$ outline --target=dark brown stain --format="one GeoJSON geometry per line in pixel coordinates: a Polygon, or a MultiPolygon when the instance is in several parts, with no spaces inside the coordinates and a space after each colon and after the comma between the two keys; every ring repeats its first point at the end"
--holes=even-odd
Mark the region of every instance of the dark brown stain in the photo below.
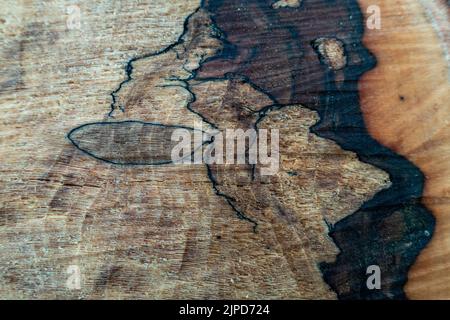
{"type": "MultiPolygon", "coordinates": [[[[214,32],[224,45],[223,50],[217,55],[203,62],[200,69],[193,75],[193,81],[202,82],[225,80],[244,82],[270,99],[270,103],[255,114],[247,113],[245,106],[236,104],[232,94],[226,96],[223,105],[227,110],[217,117],[203,111],[200,104],[192,104],[192,109],[209,122],[220,123],[227,117],[241,123],[243,127],[255,125],[266,115],[266,111],[282,108],[292,104],[301,104],[318,112],[321,119],[311,130],[315,134],[334,141],[343,149],[357,153],[360,160],[375,166],[389,173],[392,184],[390,188],[380,192],[353,214],[333,225],[329,225],[330,235],[341,251],[334,263],[324,263],[320,265],[325,280],[341,299],[405,299],[403,289],[409,268],[418,254],[427,243],[434,229],[434,218],[421,204],[424,176],[412,163],[375,141],[367,132],[359,105],[358,80],[367,71],[376,66],[376,59],[361,43],[364,30],[363,18],[356,0],[304,0],[299,8],[272,9],[273,0],[205,0],[200,7],[211,14],[214,32]],[[334,60],[329,51],[318,47],[324,38],[343,45],[341,52],[345,55],[345,67],[331,65],[334,60]],[[380,266],[383,274],[381,290],[370,291],[366,286],[366,268],[374,264],[380,266]]],[[[214,170],[208,167],[208,174],[216,194],[222,196],[237,213],[240,218],[255,223],[233,206],[233,199],[220,192],[214,170]]],[[[115,95],[123,84],[131,80],[134,58],[126,66],[127,79],[111,94],[114,106],[115,95]]],[[[278,233],[287,251],[297,250],[285,235],[278,233]]],[[[290,215],[280,207],[279,218],[289,220],[290,215]]],[[[166,52],[183,42],[182,38],[157,55],[166,52]]],[[[290,267],[297,272],[298,268],[292,260],[290,267]]],[[[205,27],[194,24],[193,29],[205,27]]],[[[90,152],[92,156],[108,161],[90,152]]],[[[189,26],[185,21],[185,33],[189,26]]],[[[192,255],[188,251],[186,260],[192,255]]]]}
{"type": "Polygon", "coordinates": [[[423,247],[427,244],[434,229],[434,217],[421,204],[424,180],[423,173],[408,160],[376,142],[367,132],[359,105],[358,80],[367,71],[376,66],[376,59],[363,45],[361,40],[364,32],[364,22],[357,0],[304,0],[299,8],[272,9],[273,0],[205,0],[201,5],[210,12],[216,28],[221,32],[224,48],[220,54],[205,61],[196,75],[197,80],[205,81],[217,79],[242,79],[272,99],[274,106],[281,107],[291,104],[301,104],[318,112],[322,120],[310,130],[322,137],[334,140],[344,149],[356,152],[361,160],[388,172],[392,182],[392,187],[379,193],[352,215],[330,226],[330,235],[341,250],[336,262],[320,264],[324,277],[341,299],[397,299],[406,298],[402,288],[406,282],[408,270],[423,247]],[[342,70],[333,70],[317,52],[316,39],[335,39],[343,44],[346,64],[342,70]],[[373,264],[379,265],[383,273],[381,290],[369,290],[366,286],[366,268],[373,264]]]}

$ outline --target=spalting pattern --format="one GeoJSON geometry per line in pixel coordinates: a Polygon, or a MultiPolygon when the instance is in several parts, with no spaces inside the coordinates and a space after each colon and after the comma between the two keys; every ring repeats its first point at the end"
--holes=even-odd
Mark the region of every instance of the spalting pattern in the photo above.
{"type": "MultiPolygon", "coordinates": [[[[338,250],[328,236],[329,227],[356,210],[376,193],[389,185],[389,178],[385,173],[359,161],[353,153],[343,151],[333,143],[309,133],[309,128],[318,121],[314,113],[300,107],[280,108],[263,92],[253,87],[239,76],[224,80],[214,79],[196,80],[195,72],[206,59],[210,58],[222,48],[223,35],[214,27],[208,12],[202,8],[189,17],[186,23],[186,31],[177,43],[158,53],[145,56],[128,64],[128,68],[132,70],[127,79],[114,94],[115,102],[111,115],[115,117],[142,117],[147,121],[153,118],[167,120],[167,127],[160,127],[161,135],[165,136],[174,120],[180,125],[185,125],[189,118],[183,116],[187,110],[207,122],[210,127],[223,131],[227,129],[248,129],[252,128],[281,129],[280,136],[281,169],[274,177],[261,177],[257,168],[247,165],[208,165],[208,175],[216,194],[224,198],[239,218],[252,223],[255,231],[265,237],[268,232],[274,234],[297,284],[299,296],[303,298],[333,298],[334,294],[324,282],[318,267],[320,263],[335,261],[338,250]],[[168,102],[162,87],[183,89],[193,97],[169,108],[160,105],[168,102]],[[166,110],[168,117],[160,116],[161,110],[166,110]]],[[[108,140],[118,140],[111,137],[107,139],[98,134],[98,126],[87,125],[80,129],[93,128],[78,139],[83,141],[78,147],[92,155],[102,153],[106,149],[116,153],[118,158],[121,154],[142,156],[140,160],[129,163],[152,164],[153,153],[165,154],[164,147],[170,147],[168,143],[160,146],[141,143],[142,152],[135,150],[141,139],[142,125],[131,133],[129,126],[132,121],[103,123],[108,128],[112,126],[120,128],[121,147],[111,148],[104,144],[108,140]]],[[[106,134],[115,135],[109,129],[106,134]]]]}
{"type": "Polygon", "coordinates": [[[335,296],[323,281],[318,265],[322,262],[333,262],[339,250],[328,236],[329,227],[359,208],[361,204],[382,189],[389,186],[389,179],[387,174],[359,161],[354,153],[344,151],[331,141],[320,138],[308,131],[318,120],[316,113],[298,106],[292,106],[269,113],[258,125],[258,129],[269,129],[280,128],[280,168],[276,175],[261,177],[257,165],[254,178],[250,167],[241,165],[212,165],[211,170],[219,191],[233,199],[233,204],[248,217],[258,223],[258,231],[265,234],[270,233],[274,234],[304,298],[331,298],[335,296]]]}
{"type": "MultiPolygon", "coordinates": [[[[193,136],[196,130],[187,127],[164,125],[152,123],[136,121],[123,121],[121,122],[103,122],[86,124],[72,130],[68,135],[68,139],[79,149],[93,157],[113,164],[124,165],[160,165],[172,163],[172,151],[179,142],[171,138],[177,129],[185,130],[193,136]]],[[[198,146],[195,143],[193,138],[189,146],[192,153],[201,148],[203,141],[199,141],[198,146]]],[[[204,132],[197,130],[202,139],[204,132]]]]}
{"type": "MultiPolygon", "coordinates": [[[[23,14],[32,20],[26,27],[14,22],[15,11],[5,19],[9,40],[17,49],[5,79],[1,78],[4,131],[2,146],[1,188],[0,253],[1,297],[23,298],[358,298],[403,297],[402,288],[410,265],[431,234],[433,222],[427,212],[417,204],[422,191],[422,174],[410,163],[379,145],[367,135],[358,106],[357,81],[360,75],[374,65],[374,60],[361,44],[362,22],[356,1],[204,1],[196,12],[197,1],[140,1],[136,8],[119,1],[81,4],[83,30],[65,30],[65,16],[47,15],[68,5],[59,0],[45,6],[35,1],[23,8],[23,14]],[[264,181],[252,167],[178,166],[118,166],[89,157],[85,152],[106,150],[107,160],[150,164],[168,158],[159,144],[152,146],[153,153],[143,152],[127,121],[140,121],[142,127],[151,123],[163,124],[160,137],[168,138],[174,126],[193,127],[202,120],[205,130],[229,127],[283,128],[281,144],[285,158],[279,174],[264,181]],[[365,266],[378,263],[383,271],[382,292],[368,292],[365,287],[365,266]],[[69,290],[66,285],[69,265],[80,266],[82,290],[69,290]],[[135,152],[112,152],[101,143],[131,143],[135,152]],[[76,133],[79,150],[62,138],[72,129],[76,133]],[[345,68],[333,67],[334,58],[345,58],[345,68]],[[100,121],[105,130],[95,125],[85,132],[84,124],[100,121]],[[326,39],[332,50],[317,47],[326,39]],[[125,74],[122,82],[120,65],[125,62],[125,74]]],[[[0,57],[10,56],[6,50],[0,57]]]]}
{"type": "MultiPolygon", "coordinates": [[[[449,102],[450,98],[450,58],[449,54],[450,42],[449,6],[446,0],[409,0],[400,2],[394,7],[391,0],[383,0],[377,2],[383,14],[382,30],[367,30],[364,39],[368,47],[376,54],[378,62],[377,68],[364,76],[360,83],[361,103],[368,129],[376,139],[411,160],[426,176],[423,202],[433,213],[436,218],[436,227],[431,241],[421,253],[410,272],[405,290],[409,299],[450,299],[450,222],[448,215],[450,208],[450,128],[449,124],[450,114],[449,102]],[[397,26],[401,20],[401,29],[397,26]]],[[[361,1],[363,8],[374,4],[371,0],[361,1]]]]}
{"type": "Polygon", "coordinates": [[[344,149],[355,151],[362,161],[375,165],[389,173],[392,183],[392,187],[379,193],[354,214],[342,220],[332,227],[330,234],[341,250],[335,263],[321,265],[325,278],[341,298],[404,298],[403,287],[406,281],[407,272],[417,255],[429,240],[434,227],[434,218],[420,203],[423,190],[423,174],[407,160],[381,145],[369,136],[365,127],[359,104],[358,81],[361,75],[375,66],[375,59],[362,44],[363,24],[361,13],[356,1],[303,1],[300,7],[281,10],[272,10],[270,1],[205,1],[205,5],[210,11],[217,26],[226,35],[227,45],[222,54],[205,61],[197,75],[203,79],[227,77],[231,74],[239,74],[260,91],[266,93],[277,105],[300,104],[318,111],[321,120],[311,131],[322,137],[334,140],[344,149]],[[347,62],[344,69],[336,71],[317,57],[313,43],[322,38],[339,40],[343,43],[347,62]],[[366,265],[379,265],[383,271],[382,291],[369,291],[365,284],[366,265]],[[395,221],[395,225],[390,225],[389,221],[395,221]]]}
{"type": "Polygon", "coordinates": [[[148,122],[162,123],[168,125],[181,125],[193,127],[201,121],[198,115],[185,107],[196,99],[190,91],[188,81],[193,78],[195,70],[199,68],[201,62],[207,58],[214,56],[221,46],[208,14],[198,9],[185,20],[184,31],[177,41],[162,50],[135,58],[129,61],[126,67],[127,78],[113,93],[113,103],[111,107],[110,117],[116,119],[137,119],[148,122]]]}
{"type": "MultiPolygon", "coordinates": [[[[253,43],[254,38],[264,42],[266,30],[247,41],[242,40],[245,46],[244,52],[253,51],[253,55],[245,56],[232,41],[226,26],[220,27],[220,18],[213,24],[221,12],[219,3],[207,4],[187,19],[184,33],[177,42],[161,51],[134,59],[127,64],[127,78],[113,94],[114,101],[110,115],[114,117],[136,117],[148,121],[154,118],[161,120],[159,113],[166,109],[167,124],[185,125],[183,114],[189,112],[205,121],[210,127],[221,130],[228,128],[258,128],[261,124],[271,128],[283,127],[281,145],[285,156],[281,173],[272,178],[262,179],[255,172],[255,168],[250,166],[208,166],[208,175],[215,193],[224,198],[240,219],[253,223],[255,230],[265,231],[269,223],[275,233],[300,289],[299,295],[305,298],[333,296],[323,281],[318,268],[319,263],[328,271],[339,250],[327,239],[327,232],[333,232],[337,222],[360,208],[363,203],[389,184],[387,175],[357,160],[353,154],[337,152],[337,146],[323,140],[305,139],[307,129],[313,126],[316,121],[306,121],[312,116],[300,108],[290,108],[286,111],[283,107],[305,95],[319,108],[321,93],[297,92],[295,88],[303,88],[308,82],[303,78],[287,87],[286,75],[305,72],[304,59],[315,60],[309,67],[320,72],[321,82],[313,84],[325,90],[323,82],[326,77],[340,76],[340,88],[346,85],[346,70],[353,71],[353,77],[359,76],[373,61],[360,45],[354,46],[356,53],[343,49],[352,41],[356,41],[358,35],[349,33],[354,24],[339,24],[343,30],[340,40],[329,30],[323,33],[307,34],[304,41],[308,49],[290,50],[292,61],[282,61],[283,55],[274,62],[279,69],[273,78],[271,69],[259,70],[262,65],[271,68],[275,46],[259,50],[260,43],[253,43]],[[182,89],[189,94],[190,98],[169,108],[163,108],[165,94],[160,88],[182,89]],[[291,69],[293,60],[299,63],[299,71],[291,69]],[[267,71],[263,78],[254,73],[267,71]],[[290,127],[289,121],[296,123],[299,128],[290,127]]],[[[333,102],[333,107],[345,110],[348,124],[359,120],[362,127],[356,127],[358,135],[365,134],[362,118],[358,117],[357,93],[350,91],[349,105],[340,105],[340,101],[333,102]]],[[[360,295],[347,278],[344,283],[330,283],[339,294],[360,295]]],[[[280,27],[278,38],[292,44],[299,36],[280,27]]],[[[319,135],[337,140],[331,129],[319,129],[322,123],[314,128],[319,135]]],[[[248,6],[246,15],[251,18],[259,10],[273,12],[272,8],[248,6]]],[[[328,273],[336,272],[340,275],[349,271],[339,266],[328,273]]],[[[353,280],[359,287],[366,286],[362,276],[353,280]]],[[[287,16],[287,22],[281,20],[278,25],[293,24],[297,21],[287,16]]],[[[359,261],[357,265],[364,270],[369,264],[359,261]]],[[[328,98],[340,98],[340,94],[330,92],[328,98]]],[[[374,141],[367,134],[360,139],[374,141]]],[[[231,32],[239,32],[233,24],[231,32]]],[[[342,10],[352,10],[344,6],[342,10]]],[[[346,259],[346,263],[356,262],[346,259]]]]}

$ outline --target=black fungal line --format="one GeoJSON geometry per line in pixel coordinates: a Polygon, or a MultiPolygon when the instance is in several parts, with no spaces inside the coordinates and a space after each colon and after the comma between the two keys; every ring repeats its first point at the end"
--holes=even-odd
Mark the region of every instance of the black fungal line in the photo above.
{"type": "Polygon", "coordinates": [[[123,112],[125,111],[124,106],[116,106],[117,100],[117,95],[124,85],[132,80],[133,67],[133,63],[140,60],[160,55],[168,52],[177,46],[184,43],[184,39],[183,38],[186,34],[188,30],[188,25],[189,19],[199,11],[202,7],[198,7],[195,11],[188,15],[184,22],[183,26],[183,30],[177,41],[158,51],[131,58],[127,63],[125,67],[126,79],[122,81],[116,89],[110,93],[112,101],[110,105],[111,110],[108,115],[110,118],[117,107],[123,112]]]}
{"type": "Polygon", "coordinates": [[[248,217],[243,213],[234,205],[235,199],[221,192],[218,188],[218,183],[213,174],[210,165],[206,165],[208,177],[213,185],[213,189],[216,195],[223,197],[230,206],[235,212],[237,216],[239,219],[247,221],[253,224],[253,232],[256,233],[258,225],[257,221],[254,220],[248,217]]]}
{"type": "MultiPolygon", "coordinates": [[[[175,47],[184,43],[183,37],[187,34],[189,19],[201,10],[203,6],[200,6],[192,13],[188,15],[183,24],[183,31],[178,40],[161,50],[132,58],[128,61],[125,67],[126,79],[122,81],[119,85],[110,95],[112,99],[110,106],[110,111],[107,116],[111,118],[116,108],[118,108],[125,113],[125,107],[117,105],[117,95],[125,84],[133,80],[132,75],[134,69],[133,64],[136,61],[153,57],[164,54],[175,48],[175,47]]],[[[187,109],[201,118],[203,122],[207,123],[213,128],[217,130],[219,128],[200,113],[192,109],[191,105],[196,101],[196,96],[192,90],[188,81],[193,80],[196,76],[196,70],[187,70],[183,64],[183,69],[191,75],[184,79],[178,77],[174,77],[167,80],[174,81],[178,81],[184,84],[184,86],[179,84],[161,85],[161,87],[180,87],[188,91],[191,97],[186,106],[187,109]]],[[[217,182],[212,173],[210,166],[206,165],[207,171],[207,175],[212,185],[214,191],[217,196],[223,197],[230,206],[240,220],[244,220],[253,224],[253,230],[256,234],[258,223],[245,215],[233,203],[234,199],[220,192],[217,187],[217,182]]],[[[130,165],[134,166],[155,165],[154,166],[171,164],[173,161],[167,161],[151,164],[119,163],[101,158],[88,151],[81,148],[71,137],[74,132],[88,125],[96,124],[101,125],[115,123],[113,122],[96,122],[98,123],[85,124],[73,129],[68,133],[67,137],[76,148],[86,154],[98,160],[112,164],[125,166],[130,165]]],[[[181,126],[174,126],[155,123],[136,121],[124,121],[121,123],[132,122],[161,126],[162,127],[180,128],[194,130],[193,128],[181,126]]],[[[203,143],[202,147],[213,142],[214,136],[211,140],[203,143]]],[[[206,60],[202,56],[199,66],[206,60]]],[[[177,59],[179,57],[177,52],[177,59]]],[[[191,156],[196,152],[194,151],[191,156]]]]}
{"type": "MultiPolygon", "coordinates": [[[[406,299],[403,288],[407,280],[407,272],[421,250],[428,242],[435,226],[434,216],[420,203],[423,191],[424,175],[410,161],[376,142],[367,132],[359,104],[358,83],[361,75],[375,67],[376,59],[361,43],[364,32],[364,20],[358,4],[353,0],[344,0],[339,2],[351,12],[348,18],[356,36],[348,49],[360,56],[363,63],[345,67],[345,80],[340,88],[336,87],[333,71],[326,72],[321,82],[326,87],[303,92],[301,87],[291,86],[291,98],[281,105],[276,97],[276,91],[272,92],[267,88],[262,88],[244,75],[245,81],[258,91],[267,95],[275,104],[260,111],[255,128],[269,112],[291,105],[301,105],[317,112],[320,119],[310,130],[313,134],[336,142],[342,149],[356,153],[359,160],[372,165],[388,173],[392,184],[390,188],[383,190],[362,205],[360,209],[333,225],[327,223],[331,237],[340,251],[335,263],[323,263],[319,266],[326,281],[337,294],[340,299],[406,299]],[[365,266],[376,264],[388,268],[383,270],[383,291],[369,290],[366,286],[365,266]],[[396,212],[405,223],[404,230],[396,229],[399,240],[390,240],[393,235],[381,233],[385,219],[394,215],[396,212]],[[398,263],[388,261],[390,256],[394,260],[401,259],[398,263]],[[315,101],[308,99],[315,96],[320,98],[315,101]]],[[[223,24],[239,23],[239,29],[235,25],[229,29],[234,32],[233,36],[242,39],[248,37],[246,30],[259,27],[249,19],[242,19],[238,1],[209,0],[207,8],[213,15],[212,19],[220,31],[223,38],[227,38],[226,31],[217,22],[219,18],[223,24]]],[[[284,23],[274,12],[263,7],[270,1],[243,0],[248,7],[245,12],[260,9],[268,21],[260,30],[286,27],[292,36],[294,30],[288,23],[284,23]]],[[[219,55],[209,58],[207,62],[221,59],[233,62],[238,55],[239,46],[226,42],[225,50],[219,55]]],[[[219,78],[202,78],[206,80],[221,80],[241,76],[245,71],[240,61],[237,71],[219,78]]],[[[320,4],[327,7],[326,1],[304,2],[303,10],[307,7],[314,12],[320,4]]],[[[285,8],[284,12],[298,13],[298,9],[285,8]]],[[[256,66],[265,56],[254,57],[256,66]]],[[[249,59],[243,63],[248,66],[253,62],[249,59]]],[[[297,35],[296,42],[301,41],[301,36],[297,35]]],[[[292,20],[301,24],[302,19],[292,20]]],[[[265,82],[259,77],[255,81],[265,82]]],[[[257,18],[259,22],[265,19],[257,18]]],[[[295,78],[291,73],[291,80],[295,78]]]]}
{"type": "MultiPolygon", "coordinates": [[[[192,75],[185,79],[172,79],[182,82],[185,86],[178,85],[190,92],[191,98],[187,105],[188,110],[196,114],[213,127],[218,128],[202,115],[191,108],[191,104],[197,100],[188,81],[194,79],[199,82],[239,79],[257,91],[266,95],[274,104],[257,111],[258,115],[254,128],[271,112],[287,106],[301,105],[318,112],[320,119],[317,124],[310,128],[311,132],[321,137],[334,141],[344,150],[355,152],[359,160],[388,172],[393,186],[376,194],[373,198],[362,205],[360,209],[333,225],[325,221],[330,232],[329,234],[340,251],[334,263],[322,263],[320,267],[325,280],[341,299],[382,299],[391,298],[402,299],[406,298],[403,288],[407,280],[407,271],[429,239],[434,229],[435,222],[433,216],[420,202],[423,190],[424,175],[407,159],[394,153],[371,138],[366,129],[359,105],[359,96],[353,96],[352,92],[358,92],[357,85],[361,74],[375,66],[375,58],[366,50],[350,48],[372,63],[350,67],[345,70],[345,81],[343,87],[336,88],[333,73],[328,71],[322,80],[325,87],[321,93],[306,92],[310,95],[319,95],[321,102],[317,105],[301,102],[302,92],[296,95],[299,89],[291,83],[291,97],[289,103],[280,103],[274,93],[260,85],[244,74],[242,65],[234,72],[225,73],[222,77],[201,78],[197,76],[197,70],[189,71],[192,75]],[[370,264],[388,265],[389,269],[389,288],[384,291],[370,291],[365,286],[365,266],[370,264]],[[400,212],[405,224],[405,234],[400,234],[401,240],[389,241],[390,234],[381,239],[379,233],[386,218],[391,216],[396,212],[400,212]],[[388,257],[401,260],[398,264],[385,262],[388,257]],[[409,243],[411,248],[404,249],[409,243]],[[338,106],[346,106],[342,110],[338,106]]],[[[211,17],[216,35],[222,42],[224,46],[221,53],[201,61],[200,65],[219,59],[232,60],[238,56],[239,48],[227,40],[226,32],[220,28],[214,15],[219,11],[223,1],[219,0],[206,2],[202,0],[201,6],[185,19],[182,33],[176,42],[162,50],[130,59],[125,67],[126,77],[111,94],[112,99],[110,117],[116,108],[125,111],[122,106],[117,106],[117,94],[125,84],[132,80],[133,62],[165,53],[184,42],[183,38],[187,31],[189,19],[202,8],[212,13],[211,17]]],[[[234,204],[235,199],[219,191],[218,184],[210,166],[206,165],[208,176],[216,195],[224,198],[239,218],[252,223],[255,233],[258,223],[239,211],[234,204]]],[[[362,13],[354,0],[344,0],[350,6],[354,15],[351,19],[358,22],[354,24],[360,41],[364,33],[362,13]]],[[[282,27],[273,16],[269,16],[270,25],[282,27]]],[[[296,30],[289,28],[290,33],[295,35],[296,30]]],[[[254,60],[257,52],[252,50],[254,60]]],[[[255,167],[251,169],[253,179],[255,167]]],[[[243,64],[251,64],[250,59],[243,64]]],[[[265,1],[260,1],[263,7],[265,1]]],[[[290,77],[295,80],[294,74],[290,77]]]]}
{"type": "MultiPolygon", "coordinates": [[[[210,165],[206,165],[207,171],[207,175],[212,185],[214,191],[217,196],[223,197],[235,213],[238,218],[245,221],[250,222],[253,226],[253,232],[256,233],[257,231],[258,223],[254,220],[250,218],[237,208],[235,204],[236,200],[229,196],[219,191],[217,187],[218,183],[213,174],[210,165]]],[[[196,76],[196,70],[188,71],[192,75],[186,79],[180,79],[176,78],[176,80],[183,82],[186,86],[180,86],[189,92],[191,96],[191,98],[187,104],[186,107],[189,111],[197,115],[206,123],[212,126],[214,129],[219,130],[218,126],[207,119],[200,113],[192,109],[191,104],[197,101],[195,93],[192,90],[190,85],[188,81],[194,79],[196,76]]],[[[203,61],[200,61],[200,67],[203,61]]]]}

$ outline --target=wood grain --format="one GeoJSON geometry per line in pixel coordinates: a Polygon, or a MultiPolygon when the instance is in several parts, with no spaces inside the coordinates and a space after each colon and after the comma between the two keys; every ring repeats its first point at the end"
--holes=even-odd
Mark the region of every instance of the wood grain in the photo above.
{"type": "Polygon", "coordinates": [[[277,109],[290,104],[300,104],[317,111],[321,121],[310,130],[321,137],[333,140],[342,148],[356,152],[361,160],[389,172],[392,187],[378,193],[357,211],[330,227],[330,235],[341,250],[335,262],[320,264],[325,280],[338,294],[339,298],[357,299],[404,298],[403,287],[407,279],[407,272],[421,250],[429,240],[434,228],[434,219],[421,203],[424,175],[410,161],[374,140],[367,131],[359,103],[358,80],[363,74],[376,66],[376,57],[371,54],[361,41],[365,25],[358,3],[351,1],[336,1],[332,7],[325,1],[302,2],[300,7],[272,10],[269,1],[246,1],[247,10],[243,10],[240,1],[206,1],[206,7],[213,15],[215,23],[224,34],[228,44],[221,54],[205,61],[198,72],[198,77],[205,80],[227,78],[240,75],[255,88],[270,97],[277,109]],[[383,271],[382,290],[374,291],[366,288],[366,267],[371,264],[379,265],[383,271]],[[337,68],[339,59],[338,50],[324,50],[319,47],[327,41],[345,47],[345,68],[337,68]]]}
{"type": "Polygon", "coordinates": [[[1,64],[0,97],[2,131],[0,135],[0,298],[130,299],[134,298],[323,299],[347,298],[368,299],[403,298],[409,269],[433,233],[434,219],[421,203],[425,173],[427,180],[424,202],[437,216],[436,237],[412,270],[406,289],[410,298],[447,297],[444,285],[435,277],[446,269],[445,177],[447,108],[440,107],[448,94],[448,76],[442,47],[446,18],[430,19],[446,9],[428,4],[381,1],[383,29],[367,32],[363,43],[365,0],[357,1],[292,1],[154,1],[125,2],[121,1],[80,2],[81,29],[68,28],[67,7],[73,3],[63,0],[44,2],[26,0],[6,3],[0,16],[1,64]],[[206,132],[231,128],[280,129],[281,170],[271,178],[258,176],[258,166],[175,165],[168,162],[169,138],[174,128],[194,128],[200,122],[206,132]],[[382,290],[370,291],[365,285],[365,268],[373,263],[382,266],[382,290]],[[73,290],[66,285],[69,266],[77,266],[81,273],[81,289],[73,290]],[[412,32],[397,32],[402,25],[412,32]],[[411,77],[411,68],[422,77],[411,77]]]}
{"type": "MultiPolygon", "coordinates": [[[[360,83],[362,106],[369,131],[380,142],[411,160],[423,171],[426,177],[423,203],[432,211],[436,218],[436,228],[432,241],[420,256],[410,273],[406,290],[409,297],[415,299],[450,299],[449,273],[450,245],[449,234],[450,226],[447,214],[450,207],[449,196],[449,125],[450,111],[449,62],[448,58],[449,36],[448,4],[444,1],[402,1],[393,6],[391,1],[376,1],[380,6],[382,14],[382,30],[366,30],[364,42],[377,57],[378,65],[374,70],[366,74],[360,83]]],[[[371,5],[372,1],[361,1],[363,8],[371,5]]]]}
{"type": "MultiPolygon", "coordinates": [[[[328,238],[329,227],[356,210],[379,191],[390,185],[387,173],[359,161],[354,153],[344,151],[330,141],[310,135],[307,130],[319,121],[312,112],[308,112],[299,106],[275,106],[271,97],[244,80],[234,79],[208,78],[197,77],[196,72],[205,62],[222,52],[225,38],[216,32],[211,34],[213,24],[210,12],[203,8],[193,13],[186,21],[184,33],[177,42],[163,50],[134,59],[128,65],[127,78],[114,93],[115,102],[107,122],[89,125],[92,129],[75,140],[84,141],[76,145],[90,154],[111,154],[115,157],[125,154],[133,159],[127,164],[137,164],[134,155],[140,156],[138,163],[151,163],[144,152],[135,152],[136,139],[145,147],[141,136],[151,134],[146,130],[132,136],[135,130],[129,127],[130,122],[115,122],[119,119],[137,119],[151,123],[157,121],[168,129],[174,126],[194,126],[195,119],[205,121],[205,126],[221,130],[259,128],[280,129],[281,169],[276,175],[265,179],[259,175],[259,167],[236,165],[207,165],[208,176],[211,181],[210,188],[234,210],[237,217],[252,224],[254,232],[264,240],[267,248],[281,251],[298,289],[296,293],[300,298],[335,298],[334,294],[324,281],[318,265],[325,262],[333,262],[338,252],[333,242],[328,238]],[[121,126],[125,129],[120,133],[103,129],[121,126]],[[118,134],[124,147],[107,142],[117,139],[118,134]]],[[[196,250],[196,254],[189,254],[188,263],[193,263],[202,252],[196,250]]],[[[196,241],[188,239],[186,246],[193,246],[196,241]]],[[[156,153],[160,148],[156,147],[151,150],[156,153]]],[[[214,69],[225,74],[226,70],[214,69]]],[[[188,180],[188,175],[181,182],[188,180]]]]}

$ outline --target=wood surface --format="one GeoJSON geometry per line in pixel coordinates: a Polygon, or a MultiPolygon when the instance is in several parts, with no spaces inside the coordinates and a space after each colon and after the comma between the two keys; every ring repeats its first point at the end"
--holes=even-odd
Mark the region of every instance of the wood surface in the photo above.
{"type": "Polygon", "coordinates": [[[81,28],[70,28],[67,8],[74,3],[62,0],[46,1],[5,1],[0,18],[0,103],[2,107],[0,145],[0,298],[81,299],[219,299],[360,299],[449,298],[448,204],[448,97],[448,5],[443,1],[332,1],[236,1],[115,1],[79,2],[81,28]],[[274,176],[260,176],[261,165],[179,165],[170,163],[171,133],[179,127],[194,131],[201,122],[204,132],[223,131],[228,128],[280,129],[280,169],[274,176]],[[366,288],[366,267],[375,264],[382,268],[382,289],[373,291],[366,288]],[[367,7],[375,3],[381,7],[381,30],[368,30],[365,24],[367,7]],[[76,266],[81,272],[81,288],[74,290],[67,286],[69,266],[76,266]]]}
{"type": "MultiPolygon", "coordinates": [[[[426,175],[423,202],[433,213],[436,218],[436,227],[432,240],[421,254],[409,274],[409,280],[405,289],[410,299],[450,299],[449,273],[450,240],[448,212],[450,208],[449,195],[450,172],[448,167],[450,153],[449,130],[450,104],[449,76],[450,78],[449,62],[450,28],[448,15],[449,9],[447,1],[402,1],[393,6],[391,1],[377,1],[383,13],[382,30],[367,30],[364,39],[366,46],[376,55],[378,62],[377,68],[365,75],[360,84],[361,92],[361,104],[369,131],[380,142],[411,160],[426,175]]],[[[373,4],[369,1],[361,1],[363,7],[373,4]]]]}

